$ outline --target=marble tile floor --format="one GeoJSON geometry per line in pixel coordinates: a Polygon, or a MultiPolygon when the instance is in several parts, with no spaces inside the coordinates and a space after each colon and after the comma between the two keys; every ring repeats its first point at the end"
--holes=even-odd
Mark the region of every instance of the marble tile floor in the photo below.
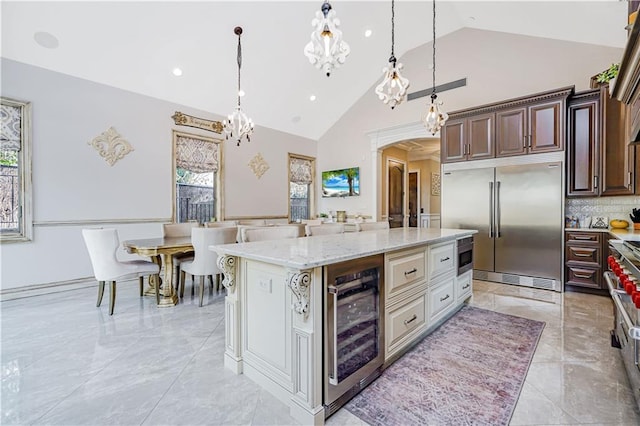
{"type": "MultiPolygon", "coordinates": [[[[186,293],[184,301],[174,307],[157,309],[152,297],[138,298],[136,282],[119,284],[114,316],[108,316],[108,293],[101,308],[95,308],[96,287],[8,301],[0,303],[2,384],[0,398],[0,425],[293,425],[297,422],[290,417],[286,406],[243,375],[236,376],[223,367],[224,334],[224,296],[211,291],[205,295],[205,306],[198,308],[198,299],[186,293]]],[[[545,321],[546,325],[512,419],[511,425],[639,425],[640,418],[617,350],[609,346],[609,333],[612,323],[611,301],[605,297],[574,293],[561,293],[475,281],[472,305],[501,312],[545,321]]],[[[335,425],[359,425],[364,424],[345,410],[340,410],[326,422],[335,425]]]]}

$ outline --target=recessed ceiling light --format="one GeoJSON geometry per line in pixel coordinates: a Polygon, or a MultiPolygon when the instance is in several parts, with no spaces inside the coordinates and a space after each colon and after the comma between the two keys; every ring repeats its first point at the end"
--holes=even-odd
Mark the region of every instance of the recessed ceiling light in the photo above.
{"type": "Polygon", "coordinates": [[[368,38],[369,37],[372,35],[372,30],[368,29],[366,31],[365,29],[364,36],[368,38]]]}
{"type": "Polygon", "coordinates": [[[55,36],[48,32],[35,32],[34,35],[34,39],[37,44],[45,48],[52,49],[56,49],[59,45],[59,41],[55,36]]]}
{"type": "Polygon", "coordinates": [[[176,67],[176,68],[173,69],[172,73],[176,76],[182,76],[183,72],[181,69],[176,67]]]}
{"type": "Polygon", "coordinates": [[[316,96],[315,95],[311,95],[309,99],[311,100],[309,101],[314,101],[316,100],[316,96]]]}
{"type": "Polygon", "coordinates": [[[238,96],[243,97],[245,94],[244,90],[240,89],[238,93],[238,96]]]}

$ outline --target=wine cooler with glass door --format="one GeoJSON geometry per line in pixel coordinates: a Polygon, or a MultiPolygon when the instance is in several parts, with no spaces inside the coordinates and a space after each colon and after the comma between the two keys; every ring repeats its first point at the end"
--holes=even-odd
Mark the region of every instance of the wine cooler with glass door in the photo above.
{"type": "Polygon", "coordinates": [[[324,271],[325,292],[324,297],[325,316],[324,327],[324,395],[325,417],[329,417],[350,399],[380,375],[384,360],[384,317],[383,306],[384,256],[380,254],[327,266],[324,271]]]}

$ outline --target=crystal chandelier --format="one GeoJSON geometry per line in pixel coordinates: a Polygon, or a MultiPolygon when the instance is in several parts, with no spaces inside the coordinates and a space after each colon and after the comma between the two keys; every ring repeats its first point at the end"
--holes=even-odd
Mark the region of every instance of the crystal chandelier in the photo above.
{"type": "Polygon", "coordinates": [[[436,49],[435,45],[436,39],[436,31],[435,27],[436,17],[436,11],[435,0],[433,0],[433,42],[432,46],[433,58],[433,67],[432,72],[433,86],[431,97],[431,103],[428,110],[422,119],[423,122],[429,132],[434,135],[438,132],[445,123],[448,118],[448,114],[440,110],[440,106],[443,102],[437,102],[436,88],[435,84],[436,78],[436,64],[435,60],[436,56],[436,49]]]}
{"type": "Polygon", "coordinates": [[[342,31],[338,29],[340,22],[335,16],[336,14],[327,0],[325,0],[320,11],[316,11],[316,16],[312,21],[312,25],[315,29],[311,34],[311,41],[304,47],[304,54],[315,67],[324,71],[328,77],[333,68],[337,68],[345,62],[346,58],[350,52],[350,48],[347,43],[342,40],[342,31]]]}
{"type": "Polygon", "coordinates": [[[241,109],[241,97],[244,93],[241,91],[240,76],[240,72],[242,60],[241,43],[241,35],[243,31],[241,27],[235,27],[234,32],[238,37],[237,57],[238,71],[238,91],[237,106],[235,110],[232,114],[229,114],[227,119],[223,121],[224,130],[226,137],[226,139],[233,138],[237,140],[237,146],[239,146],[243,137],[245,137],[248,143],[250,140],[250,136],[253,131],[254,123],[241,109]]]}
{"type": "Polygon", "coordinates": [[[375,92],[384,104],[389,104],[392,109],[404,100],[409,86],[409,80],[401,76],[400,71],[404,65],[398,63],[394,55],[394,0],[392,0],[391,13],[391,55],[389,59],[389,65],[383,68],[383,81],[375,88],[375,92]]]}

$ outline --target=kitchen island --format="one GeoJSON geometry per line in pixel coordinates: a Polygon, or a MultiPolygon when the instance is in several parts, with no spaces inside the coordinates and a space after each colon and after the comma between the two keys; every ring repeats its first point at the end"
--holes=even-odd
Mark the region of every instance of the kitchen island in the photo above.
{"type": "Polygon", "coordinates": [[[386,366],[403,354],[407,349],[457,311],[471,295],[471,270],[457,275],[457,240],[475,234],[476,230],[410,228],[395,229],[214,246],[209,248],[218,254],[218,265],[224,274],[223,284],[227,290],[225,302],[225,366],[238,374],[244,373],[288,405],[292,416],[305,424],[322,424],[326,416],[335,410],[326,403],[327,374],[326,319],[328,276],[336,265],[360,264],[363,259],[380,258],[379,333],[383,338],[380,350],[386,366]]]}

